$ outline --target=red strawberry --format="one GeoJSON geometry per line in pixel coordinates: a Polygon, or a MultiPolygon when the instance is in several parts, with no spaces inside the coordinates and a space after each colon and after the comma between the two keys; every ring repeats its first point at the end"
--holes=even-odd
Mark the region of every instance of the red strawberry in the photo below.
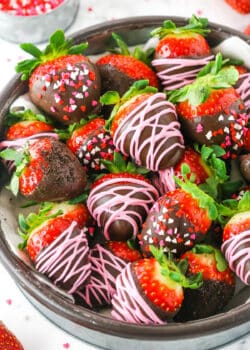
{"type": "Polygon", "coordinates": [[[200,144],[211,145],[219,145],[226,151],[225,158],[235,157],[243,145],[243,138],[247,121],[246,107],[236,90],[232,87],[238,79],[238,72],[233,66],[223,67],[223,62],[221,54],[218,54],[215,61],[207,65],[200,73],[197,78],[193,83],[182,88],[171,92],[169,95],[172,102],[177,103],[177,112],[181,122],[184,135],[189,139],[200,144]]]}
{"type": "Polygon", "coordinates": [[[109,132],[105,130],[105,120],[98,117],[82,125],[81,124],[74,129],[70,137],[67,141],[67,145],[71,151],[75,154],[83,165],[87,172],[91,170],[97,171],[105,169],[105,165],[101,161],[102,159],[112,161],[115,148],[113,141],[109,132]]]}
{"type": "MultiPolygon", "coordinates": [[[[10,188],[15,195],[19,192],[24,196],[29,199],[37,201],[57,201],[71,199],[81,194],[85,188],[86,182],[86,174],[79,161],[66,146],[66,145],[54,138],[44,137],[28,141],[28,146],[16,151],[13,149],[8,148],[0,153],[3,158],[9,160],[14,160],[16,165],[16,170],[12,177],[10,188]]],[[[15,140],[12,145],[15,146],[15,140]]]]}
{"type": "MultiPolygon", "coordinates": [[[[222,205],[220,209],[221,217],[228,216],[229,218],[224,227],[223,234],[223,244],[221,248],[222,251],[225,255],[230,267],[236,274],[245,284],[250,285],[250,258],[249,254],[250,244],[250,191],[246,190],[242,197],[237,201],[237,205],[232,205],[228,208],[222,205]]],[[[227,203],[224,204],[227,206],[227,203]]]]}
{"type": "Polygon", "coordinates": [[[157,75],[166,90],[170,90],[182,87],[187,84],[192,82],[195,78],[197,74],[213,57],[208,43],[204,37],[210,30],[207,27],[208,23],[207,19],[194,16],[192,16],[187,25],[180,27],[176,27],[175,23],[169,20],[164,21],[163,26],[153,30],[152,35],[159,37],[159,41],[155,49],[155,59],[151,62],[158,72],[157,75]]]}
{"type": "Polygon", "coordinates": [[[85,305],[92,308],[111,304],[111,299],[116,290],[115,285],[116,278],[127,264],[129,262],[137,261],[142,257],[140,252],[129,245],[128,242],[112,241],[108,241],[103,245],[97,244],[90,252],[90,259],[92,272],[89,283],[80,291],[76,294],[80,299],[79,301],[85,305]]]}
{"type": "Polygon", "coordinates": [[[23,73],[22,78],[24,80],[29,78],[29,92],[31,100],[40,108],[54,119],[66,125],[76,122],[83,118],[87,118],[89,114],[95,113],[99,110],[100,84],[100,78],[98,68],[86,57],[81,54],[87,48],[87,43],[73,46],[71,41],[65,39],[64,34],[61,30],[57,30],[50,38],[50,42],[43,52],[33,45],[26,43],[21,45],[22,49],[36,58],[23,61],[17,64],[16,71],[19,73],[23,73]]]}
{"type": "Polygon", "coordinates": [[[113,138],[114,145],[124,156],[129,156],[139,165],[154,171],[165,169],[176,164],[181,158],[184,148],[182,135],[179,129],[180,125],[177,120],[174,106],[166,100],[165,94],[157,92],[155,88],[148,86],[148,81],[142,80],[134,83],[128,92],[124,94],[121,99],[117,92],[108,92],[101,97],[101,102],[108,105],[115,104],[111,116],[107,123],[107,128],[110,127],[113,138]]]}
{"type": "Polygon", "coordinates": [[[229,4],[233,9],[242,14],[246,14],[250,13],[250,4],[249,0],[225,0],[225,2],[229,4]]]}
{"type": "Polygon", "coordinates": [[[116,283],[116,292],[112,300],[112,307],[113,305],[112,316],[116,319],[132,323],[159,324],[165,324],[166,320],[174,316],[178,311],[183,303],[184,295],[183,287],[190,288],[198,288],[201,283],[201,274],[198,274],[192,282],[187,279],[183,273],[182,268],[183,265],[177,265],[171,260],[169,260],[164,256],[163,251],[152,250],[156,258],[141,259],[133,263],[129,263],[117,278],[116,283]]]}
{"type": "Polygon", "coordinates": [[[202,273],[203,285],[198,289],[194,290],[186,289],[184,295],[184,301],[180,310],[175,319],[177,321],[186,321],[208,317],[221,311],[227,304],[233,296],[235,287],[235,281],[233,272],[229,268],[222,254],[218,249],[208,245],[204,245],[196,245],[192,250],[185,253],[181,256],[181,259],[186,259],[188,264],[188,274],[194,275],[198,273],[202,273]]]}
{"type": "Polygon", "coordinates": [[[150,246],[152,245],[158,248],[163,247],[165,251],[169,251],[174,254],[179,255],[204,239],[213,221],[217,216],[217,208],[213,199],[194,184],[190,182],[184,174],[185,183],[176,178],[177,184],[182,187],[167,193],[156,201],[149,213],[140,235],[139,236],[141,249],[145,256],[151,255],[150,250],[150,246]]]}
{"type": "Polygon", "coordinates": [[[244,136],[244,147],[243,145],[244,151],[249,152],[250,152],[250,128],[249,126],[246,130],[246,132],[244,136]]]}
{"type": "Polygon", "coordinates": [[[20,245],[21,248],[26,248],[30,258],[34,261],[43,248],[44,248],[50,244],[64,231],[70,226],[72,222],[76,222],[80,228],[85,227],[90,221],[90,215],[85,205],[81,203],[75,204],[70,204],[66,202],[56,203],[51,203],[47,202],[42,204],[38,213],[38,214],[31,213],[25,218],[21,213],[19,216],[20,233],[25,242],[20,245]]]}
{"type": "Polygon", "coordinates": [[[13,333],[6,327],[2,321],[0,321],[0,349],[3,350],[24,350],[23,346],[13,333]]]}
{"type": "Polygon", "coordinates": [[[127,45],[123,41],[121,37],[114,33],[112,33],[112,37],[116,40],[121,52],[117,52],[113,54],[106,55],[98,59],[96,63],[98,68],[99,68],[102,80],[102,89],[103,93],[110,90],[118,91],[120,95],[123,95],[130,87],[135,81],[145,79],[149,80],[149,85],[153,86],[157,88],[159,87],[158,79],[155,73],[143,60],[147,62],[146,54],[141,51],[138,53],[139,49],[137,48],[136,52],[136,56],[132,56],[129,51],[127,45]]]}
{"type": "Polygon", "coordinates": [[[248,35],[250,35],[250,24],[244,29],[244,33],[248,35]]]}
{"type": "Polygon", "coordinates": [[[104,175],[93,183],[87,202],[88,209],[97,222],[98,226],[103,228],[104,237],[108,240],[126,241],[132,237],[135,238],[139,228],[144,220],[150,208],[158,196],[157,191],[143,175],[136,173],[136,167],[130,163],[126,164],[121,154],[115,153],[113,163],[103,162],[113,173],[104,175]]]}

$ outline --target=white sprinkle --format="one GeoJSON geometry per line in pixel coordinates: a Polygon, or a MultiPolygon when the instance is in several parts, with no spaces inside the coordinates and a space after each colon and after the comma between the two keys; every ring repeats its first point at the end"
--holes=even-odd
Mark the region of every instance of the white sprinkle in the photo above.
{"type": "Polygon", "coordinates": [[[205,135],[208,140],[210,140],[212,137],[212,131],[210,131],[205,135]]]}
{"type": "Polygon", "coordinates": [[[169,217],[168,222],[170,224],[174,222],[174,219],[170,218],[169,217]]]}
{"type": "Polygon", "coordinates": [[[218,119],[218,121],[223,121],[224,120],[224,116],[222,115],[220,115],[218,119]]]}
{"type": "Polygon", "coordinates": [[[191,241],[189,240],[185,242],[184,245],[190,245],[191,241]]]}
{"type": "Polygon", "coordinates": [[[225,127],[224,130],[225,133],[228,134],[230,133],[230,131],[228,127],[225,127]]]}

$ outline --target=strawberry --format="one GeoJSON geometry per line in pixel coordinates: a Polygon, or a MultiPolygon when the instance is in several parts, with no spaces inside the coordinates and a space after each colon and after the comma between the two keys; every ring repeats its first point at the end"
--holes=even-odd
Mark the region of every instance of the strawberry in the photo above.
{"type": "Polygon", "coordinates": [[[221,311],[227,304],[233,296],[235,287],[235,280],[233,272],[229,268],[220,250],[209,245],[200,244],[195,246],[192,250],[185,252],[181,257],[181,259],[186,259],[188,264],[188,275],[195,275],[198,273],[202,273],[203,285],[197,290],[186,289],[184,293],[184,301],[180,310],[174,319],[177,321],[185,321],[198,319],[208,317],[221,311]]]}
{"type": "Polygon", "coordinates": [[[220,214],[219,218],[224,225],[223,234],[223,242],[221,249],[225,256],[225,257],[228,262],[230,267],[242,281],[242,282],[250,286],[250,268],[249,270],[250,262],[249,252],[250,242],[250,192],[247,188],[246,191],[239,198],[239,199],[222,202],[219,209],[220,214]]]}
{"type": "Polygon", "coordinates": [[[114,153],[114,162],[103,161],[106,167],[114,173],[106,174],[95,181],[92,185],[87,202],[88,208],[93,217],[97,222],[98,226],[103,228],[103,233],[106,240],[126,241],[132,237],[135,238],[139,228],[144,220],[151,206],[158,197],[157,191],[145,177],[137,172],[145,172],[144,168],[137,168],[131,163],[126,164],[125,159],[118,153],[114,153]]]}
{"type": "Polygon", "coordinates": [[[248,35],[250,35],[250,24],[244,29],[244,33],[248,35]]]}
{"type": "Polygon", "coordinates": [[[116,292],[112,300],[112,304],[113,308],[111,313],[114,318],[120,320],[133,323],[158,324],[165,324],[168,319],[173,317],[178,311],[183,303],[184,295],[183,287],[188,288],[198,288],[201,283],[201,273],[197,274],[193,280],[191,280],[185,277],[186,263],[176,265],[173,260],[167,259],[164,255],[163,250],[151,249],[155,257],[142,259],[132,263],[129,263],[117,278],[116,283],[116,292]]]}
{"type": "Polygon", "coordinates": [[[5,138],[8,140],[13,140],[21,138],[26,138],[41,133],[52,132],[55,128],[50,124],[52,123],[41,114],[36,114],[28,109],[23,111],[12,112],[7,115],[4,120],[4,124],[8,127],[5,138]]]}
{"type": "Polygon", "coordinates": [[[97,117],[87,122],[80,123],[74,126],[70,136],[67,141],[67,145],[70,150],[75,154],[83,165],[86,171],[99,171],[105,169],[105,165],[100,161],[103,159],[112,161],[115,148],[113,144],[113,141],[109,132],[105,130],[105,119],[97,117]]]}
{"type": "Polygon", "coordinates": [[[175,107],[167,101],[164,93],[157,93],[156,89],[148,85],[148,81],[142,80],[134,83],[129,90],[121,98],[117,92],[107,92],[100,98],[101,102],[108,105],[115,104],[110,118],[107,122],[106,127],[110,129],[115,147],[125,156],[129,156],[139,165],[154,171],[165,169],[176,164],[180,159],[183,153],[184,148],[182,135],[179,129],[180,125],[176,117],[175,107]]]}
{"type": "Polygon", "coordinates": [[[132,247],[128,242],[116,241],[106,241],[103,245],[97,244],[90,252],[90,258],[92,274],[91,273],[90,281],[82,290],[77,292],[77,299],[79,296],[79,301],[90,308],[103,306],[111,304],[111,299],[116,290],[115,285],[116,278],[127,264],[129,262],[137,261],[142,257],[140,252],[132,247]]]}
{"type": "Polygon", "coordinates": [[[168,192],[157,200],[151,209],[145,222],[141,233],[138,237],[140,241],[141,249],[145,256],[151,256],[150,247],[152,245],[158,248],[163,247],[164,251],[169,251],[175,255],[179,255],[204,239],[213,221],[217,216],[217,207],[215,201],[195,184],[188,180],[187,175],[191,170],[187,167],[187,171],[183,172],[184,182],[177,178],[176,181],[179,187],[176,190],[168,192]]]}
{"type": "Polygon", "coordinates": [[[247,127],[246,132],[244,136],[244,145],[243,147],[244,151],[249,152],[250,152],[250,127],[247,127]]]}
{"type": "Polygon", "coordinates": [[[24,350],[23,346],[13,333],[6,327],[2,321],[0,321],[0,349],[3,350],[24,350]]]}
{"type": "Polygon", "coordinates": [[[250,13],[250,4],[249,0],[225,0],[226,3],[230,5],[233,9],[242,14],[246,14],[250,13]]]}
{"type": "Polygon", "coordinates": [[[154,71],[149,66],[150,61],[148,60],[147,53],[145,53],[138,48],[136,48],[133,55],[130,52],[126,44],[118,34],[112,33],[113,38],[119,46],[120,50],[116,50],[115,53],[103,56],[97,60],[96,64],[100,71],[101,76],[102,80],[102,91],[103,93],[110,90],[118,91],[120,95],[123,95],[130,87],[135,81],[145,79],[149,80],[149,84],[157,88],[159,87],[158,79],[154,71]]]}
{"type": "Polygon", "coordinates": [[[200,144],[211,145],[219,145],[226,151],[225,158],[235,158],[239,151],[243,146],[243,138],[247,121],[246,107],[236,90],[232,87],[238,79],[239,75],[235,67],[231,66],[223,67],[223,60],[221,54],[217,54],[215,61],[209,63],[199,74],[194,82],[182,88],[169,93],[169,97],[170,101],[177,104],[176,109],[182,125],[183,134],[192,141],[200,144]]]}
{"type": "Polygon", "coordinates": [[[155,49],[155,58],[152,62],[153,67],[158,71],[157,75],[166,90],[170,90],[182,87],[187,84],[192,82],[195,78],[197,74],[213,57],[208,43],[204,37],[211,30],[207,29],[208,21],[206,18],[199,18],[193,15],[190,19],[187,25],[180,27],[176,27],[175,23],[169,20],[163,21],[163,26],[155,29],[151,34],[159,38],[159,41],[155,49]]]}
{"type": "Polygon", "coordinates": [[[71,40],[65,40],[64,32],[58,29],[50,38],[49,44],[43,52],[32,44],[28,43],[21,44],[22,49],[33,56],[35,58],[19,62],[16,67],[16,71],[22,74],[22,79],[25,80],[29,79],[29,95],[34,104],[54,119],[66,125],[76,122],[83,118],[87,118],[89,114],[94,113],[99,110],[100,82],[100,78],[98,70],[94,64],[86,57],[81,54],[87,48],[87,43],[72,46],[71,40]]]}
{"type": "MultiPolygon", "coordinates": [[[[45,200],[50,201],[55,201],[71,199],[81,194],[86,184],[86,175],[84,170],[78,160],[64,144],[54,138],[43,137],[28,141],[28,145],[16,151],[12,148],[8,148],[0,152],[0,156],[7,160],[14,160],[16,165],[16,170],[12,176],[10,188],[15,196],[19,192],[26,198],[40,202],[45,200]]],[[[15,142],[14,140],[12,146],[15,147],[15,142]]],[[[9,143],[6,144],[11,146],[9,143]]]]}

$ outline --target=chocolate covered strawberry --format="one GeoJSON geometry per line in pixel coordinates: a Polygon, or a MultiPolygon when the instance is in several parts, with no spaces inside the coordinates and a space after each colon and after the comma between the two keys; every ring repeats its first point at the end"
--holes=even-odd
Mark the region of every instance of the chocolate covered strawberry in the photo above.
{"type": "Polygon", "coordinates": [[[249,0],[225,0],[225,2],[229,4],[233,9],[242,14],[246,14],[250,13],[250,4],[249,0]]]}
{"type": "Polygon", "coordinates": [[[188,275],[194,275],[198,273],[202,273],[202,278],[203,282],[200,288],[193,290],[189,289],[185,289],[184,294],[184,301],[179,312],[174,319],[178,322],[183,322],[208,317],[220,312],[226,306],[233,296],[235,288],[235,282],[234,273],[229,268],[225,259],[219,249],[212,247],[214,246],[200,244],[195,246],[193,249],[185,253],[181,257],[181,259],[186,259],[188,264],[188,275]]]}
{"type": "Polygon", "coordinates": [[[8,329],[4,323],[0,320],[0,349],[7,350],[24,350],[23,346],[13,333],[8,329]]]}
{"type": "Polygon", "coordinates": [[[145,219],[150,208],[158,197],[158,192],[144,176],[135,172],[144,169],[137,168],[131,163],[126,164],[123,158],[119,153],[114,153],[114,163],[106,161],[104,163],[112,173],[106,174],[95,181],[92,185],[87,201],[87,205],[90,212],[97,222],[98,226],[103,228],[103,233],[106,240],[126,241],[132,237],[135,238],[142,224],[145,219]]]}
{"type": "Polygon", "coordinates": [[[91,269],[92,271],[89,283],[77,293],[77,298],[80,298],[80,302],[91,308],[98,307],[111,304],[111,299],[116,290],[115,283],[117,277],[129,262],[137,261],[142,257],[140,252],[129,245],[128,242],[118,241],[106,241],[103,245],[97,244],[94,248],[90,250],[90,255],[91,269]]]}
{"type": "Polygon", "coordinates": [[[4,120],[4,124],[7,126],[7,131],[5,137],[8,140],[15,140],[21,138],[26,138],[34,135],[43,133],[52,132],[54,128],[50,121],[44,116],[40,114],[35,114],[32,110],[27,109],[27,110],[16,112],[10,112],[4,120]]]}
{"type": "Polygon", "coordinates": [[[243,139],[248,118],[245,106],[237,91],[233,87],[239,76],[237,69],[233,66],[223,67],[223,61],[222,56],[218,54],[215,61],[207,65],[199,74],[196,80],[191,84],[177,90],[172,91],[169,95],[170,101],[177,104],[177,111],[182,127],[183,134],[192,141],[200,144],[211,145],[219,145],[226,151],[225,158],[232,158],[236,157],[243,145],[243,139]]]}
{"type": "Polygon", "coordinates": [[[213,221],[217,216],[217,209],[215,201],[195,184],[189,181],[186,174],[184,174],[185,183],[176,178],[177,183],[180,188],[173,191],[168,192],[157,200],[151,209],[139,235],[141,249],[145,256],[151,256],[150,247],[152,245],[158,248],[162,247],[165,251],[169,251],[175,255],[179,255],[188,250],[197,243],[204,239],[213,221]]]}
{"type": "Polygon", "coordinates": [[[180,125],[177,119],[175,108],[173,104],[167,101],[164,93],[158,93],[156,89],[148,85],[148,81],[142,80],[134,83],[130,90],[124,94],[121,98],[117,92],[108,92],[101,97],[101,102],[108,105],[115,104],[107,126],[110,130],[114,144],[121,153],[126,156],[130,156],[137,165],[142,166],[154,171],[165,169],[175,165],[181,158],[184,150],[183,139],[182,135],[179,129],[180,125]]]}
{"type": "Polygon", "coordinates": [[[22,73],[22,80],[29,79],[29,95],[34,104],[54,119],[66,125],[76,122],[83,118],[87,118],[89,114],[95,113],[99,108],[99,101],[101,86],[99,72],[94,63],[91,62],[88,57],[81,55],[88,45],[85,43],[73,46],[71,40],[65,40],[64,32],[58,29],[50,38],[49,44],[43,52],[32,44],[28,43],[21,44],[22,49],[33,56],[35,58],[22,61],[17,65],[16,70],[18,73],[22,73]]]}
{"type": "Polygon", "coordinates": [[[112,161],[115,148],[112,138],[110,134],[105,128],[105,119],[97,117],[87,122],[82,122],[75,126],[73,124],[73,129],[70,136],[67,141],[67,145],[69,148],[77,157],[83,165],[86,171],[99,171],[105,169],[105,165],[100,160],[108,160],[112,161]]]}
{"type": "Polygon", "coordinates": [[[153,67],[158,71],[157,75],[166,90],[170,90],[180,88],[192,82],[195,78],[197,74],[213,57],[208,43],[204,37],[211,30],[207,29],[208,21],[206,18],[199,18],[193,15],[190,19],[188,24],[184,26],[178,27],[170,20],[163,21],[163,26],[153,30],[152,35],[159,37],[159,41],[155,49],[155,58],[152,62],[153,67]]]}
{"type": "Polygon", "coordinates": [[[135,49],[134,54],[131,54],[126,44],[118,34],[112,32],[112,37],[116,42],[120,49],[111,54],[106,55],[102,57],[97,60],[96,64],[99,69],[102,81],[102,93],[112,90],[117,91],[121,96],[125,93],[135,81],[145,79],[149,80],[149,84],[157,88],[159,87],[158,79],[154,71],[143,61],[147,60],[147,54],[141,51],[139,48],[135,49]]]}
{"type": "Polygon", "coordinates": [[[183,288],[198,288],[202,282],[200,273],[191,279],[185,278],[186,267],[186,263],[176,265],[173,260],[167,259],[162,250],[151,249],[155,257],[142,259],[132,263],[129,263],[117,278],[116,283],[116,292],[112,300],[112,317],[118,320],[132,323],[143,324],[164,324],[178,312],[183,302],[184,296],[184,292],[183,288]]]}
{"type": "Polygon", "coordinates": [[[19,233],[24,241],[19,247],[26,250],[30,258],[34,263],[38,271],[46,275],[58,286],[66,290],[71,294],[82,287],[90,275],[90,264],[88,259],[89,249],[86,233],[91,222],[89,213],[85,205],[80,203],[76,204],[70,204],[66,202],[56,203],[51,203],[47,202],[42,204],[37,214],[31,213],[25,218],[21,213],[19,216],[19,233]]]}
{"type": "MultiPolygon", "coordinates": [[[[223,234],[223,243],[221,248],[230,267],[242,281],[242,282],[250,286],[250,191],[247,190],[235,206],[231,204],[229,208],[222,207],[220,210],[222,215],[229,217],[224,227],[223,234]]],[[[227,205],[227,202],[224,204],[227,205]]]]}

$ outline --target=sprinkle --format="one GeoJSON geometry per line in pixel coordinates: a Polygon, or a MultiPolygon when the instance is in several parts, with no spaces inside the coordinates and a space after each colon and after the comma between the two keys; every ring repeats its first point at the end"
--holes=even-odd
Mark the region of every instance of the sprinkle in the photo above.
{"type": "Polygon", "coordinates": [[[91,104],[93,107],[97,105],[99,103],[95,100],[92,100],[91,104]]]}
{"type": "Polygon", "coordinates": [[[196,132],[199,133],[203,131],[203,127],[202,124],[199,123],[196,128],[196,132]]]}
{"type": "Polygon", "coordinates": [[[55,113],[56,111],[55,107],[53,106],[51,106],[50,109],[52,113],[55,113]]]}

